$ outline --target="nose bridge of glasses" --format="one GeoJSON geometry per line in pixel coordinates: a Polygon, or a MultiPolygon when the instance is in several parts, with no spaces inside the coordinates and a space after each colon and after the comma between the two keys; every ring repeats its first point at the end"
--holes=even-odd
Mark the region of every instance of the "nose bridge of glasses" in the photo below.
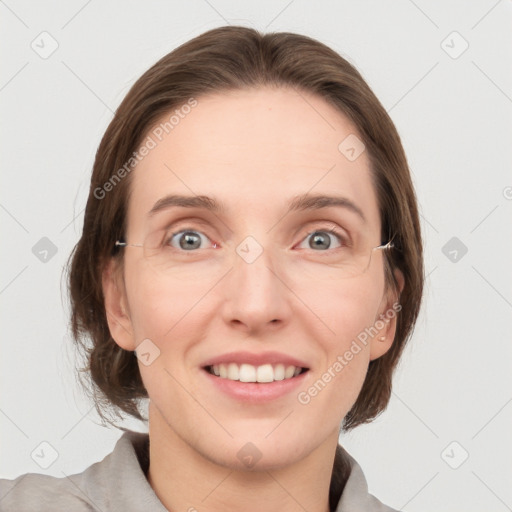
{"type": "Polygon", "coordinates": [[[234,247],[234,257],[238,265],[246,265],[259,267],[263,265],[266,266],[271,265],[271,261],[269,259],[274,251],[272,249],[272,242],[269,238],[263,239],[262,235],[248,235],[234,247]]]}
{"type": "Polygon", "coordinates": [[[233,259],[231,260],[235,274],[256,284],[261,286],[263,280],[268,284],[272,282],[276,283],[283,280],[300,278],[302,274],[294,272],[298,269],[290,258],[292,255],[285,246],[277,243],[271,235],[255,235],[247,235],[242,241],[235,245],[233,249],[233,259]]]}

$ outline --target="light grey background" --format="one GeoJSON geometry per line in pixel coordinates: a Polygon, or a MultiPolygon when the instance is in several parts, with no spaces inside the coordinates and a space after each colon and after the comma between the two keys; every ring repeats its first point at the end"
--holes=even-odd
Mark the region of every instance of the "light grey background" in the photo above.
{"type": "MultiPolygon", "coordinates": [[[[246,25],[266,31],[292,31],[312,36],[334,48],[358,67],[396,123],[410,163],[421,209],[428,278],[424,306],[414,335],[396,375],[393,396],[387,411],[371,424],[343,437],[341,441],[363,466],[371,491],[386,504],[412,512],[437,510],[504,511],[512,508],[510,423],[512,419],[511,354],[512,175],[511,170],[512,98],[512,4],[510,0],[447,1],[279,1],[237,2],[233,0],[153,1],[109,1],[32,2],[0,0],[2,61],[0,81],[2,166],[0,196],[1,253],[0,298],[2,316],[0,477],[13,478],[24,472],[38,472],[62,477],[82,470],[110,452],[121,432],[100,427],[97,415],[76,384],[73,347],[67,335],[68,313],[62,295],[61,272],[80,231],[94,153],[115,109],[140,73],[179,44],[207,30],[227,23],[246,25]],[[49,442],[59,457],[45,470],[30,455],[44,452],[50,463],[53,450],[40,442],[49,442]],[[44,255],[43,236],[51,240],[58,253],[44,255]],[[59,47],[48,56],[53,44],[59,47]]],[[[131,429],[146,430],[142,423],[126,422],[131,429]]]]}

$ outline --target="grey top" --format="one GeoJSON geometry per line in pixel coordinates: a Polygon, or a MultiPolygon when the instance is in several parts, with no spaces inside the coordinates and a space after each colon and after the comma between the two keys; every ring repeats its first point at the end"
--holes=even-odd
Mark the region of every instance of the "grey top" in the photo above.
{"type": "MultiPolygon", "coordinates": [[[[29,512],[33,511],[72,512],[92,511],[97,512],[167,512],[145,477],[149,462],[149,435],[132,431],[125,431],[116,444],[113,451],[101,461],[93,464],[80,473],[61,478],[35,473],[27,473],[12,480],[0,479],[0,512],[29,512]]],[[[335,512],[398,512],[384,505],[368,492],[367,483],[360,466],[343,448],[342,453],[350,463],[350,473],[335,512]]]]}

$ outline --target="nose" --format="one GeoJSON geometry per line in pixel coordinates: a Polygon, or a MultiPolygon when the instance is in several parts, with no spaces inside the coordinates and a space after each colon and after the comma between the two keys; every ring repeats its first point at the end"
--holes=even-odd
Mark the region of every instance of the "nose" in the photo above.
{"type": "Polygon", "coordinates": [[[246,244],[242,243],[237,249],[237,253],[231,270],[223,281],[223,293],[224,301],[222,311],[224,321],[249,334],[255,334],[266,329],[275,329],[288,323],[291,316],[291,292],[285,283],[285,277],[274,262],[269,251],[249,239],[246,244]]]}

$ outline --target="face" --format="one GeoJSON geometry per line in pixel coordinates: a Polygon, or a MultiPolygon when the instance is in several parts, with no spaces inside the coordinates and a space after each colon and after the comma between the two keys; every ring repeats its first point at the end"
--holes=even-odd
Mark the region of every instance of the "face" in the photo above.
{"type": "Polygon", "coordinates": [[[133,170],[127,222],[126,243],[136,245],[124,247],[124,268],[116,275],[113,264],[103,276],[110,329],[116,342],[127,350],[139,349],[139,368],[150,399],[150,422],[168,429],[201,456],[224,466],[238,467],[250,441],[262,455],[259,466],[270,468],[293,463],[330,439],[337,439],[340,423],[359,395],[370,360],[385,354],[393,341],[394,321],[380,322],[375,334],[376,321],[391,308],[395,298],[386,292],[382,250],[370,251],[381,243],[380,218],[366,153],[350,159],[337,148],[346,137],[357,135],[354,125],[321,98],[287,89],[260,88],[197,98],[197,105],[165,134],[155,130],[148,132],[157,143],[133,170]],[[344,198],[339,204],[325,206],[325,201],[297,206],[297,199],[308,195],[344,198]],[[213,199],[219,208],[212,209],[197,201],[199,196],[213,199]],[[373,334],[363,343],[361,333],[373,326],[373,334]],[[196,204],[178,201],[175,195],[196,199],[196,204]]]}

